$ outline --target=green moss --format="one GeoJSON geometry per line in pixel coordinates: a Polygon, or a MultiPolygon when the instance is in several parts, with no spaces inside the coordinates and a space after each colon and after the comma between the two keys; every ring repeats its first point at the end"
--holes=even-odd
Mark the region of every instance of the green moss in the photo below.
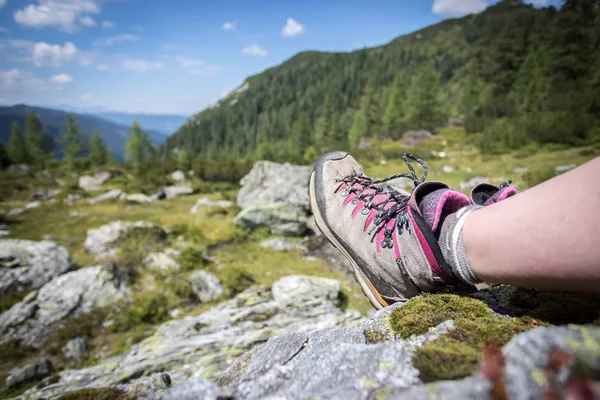
{"type": "Polygon", "coordinates": [[[115,323],[111,326],[114,331],[126,331],[139,325],[144,324],[154,324],[162,322],[169,316],[169,306],[167,297],[161,293],[149,291],[147,292],[139,292],[135,294],[132,303],[120,310],[118,314],[114,316],[115,323]]]}
{"type": "Polygon", "coordinates": [[[78,390],[69,392],[65,394],[58,398],[58,400],[126,400],[131,399],[122,390],[115,388],[85,388],[78,390]]]}
{"type": "Polygon", "coordinates": [[[365,329],[364,333],[367,343],[373,344],[380,343],[384,342],[388,340],[387,336],[382,332],[376,329],[370,329],[365,329]]]}
{"type": "Polygon", "coordinates": [[[20,395],[27,390],[37,385],[39,383],[34,381],[35,382],[25,382],[11,388],[7,388],[0,390],[0,399],[9,399],[20,395]]]}
{"type": "Polygon", "coordinates": [[[483,302],[471,298],[450,294],[425,294],[408,302],[403,306],[398,308],[390,315],[390,323],[394,332],[403,338],[407,338],[413,335],[420,335],[426,333],[430,328],[450,319],[455,320],[461,318],[469,318],[473,317],[477,318],[491,316],[491,312],[483,302]]]}
{"type": "Polygon", "coordinates": [[[19,302],[25,298],[27,294],[31,291],[30,287],[25,288],[21,290],[17,290],[11,287],[9,287],[0,298],[0,314],[1,314],[9,309],[15,304],[19,302]]]}
{"type": "Polygon", "coordinates": [[[433,342],[417,350],[413,364],[420,372],[420,379],[424,382],[430,382],[442,379],[459,379],[470,375],[477,367],[481,359],[481,351],[461,343],[456,343],[449,347],[445,344],[433,342]]]}
{"type": "Polygon", "coordinates": [[[166,279],[165,286],[168,289],[175,295],[181,299],[186,300],[190,300],[195,298],[190,282],[183,277],[176,274],[171,276],[166,279]]]}
{"type": "Polygon", "coordinates": [[[256,283],[254,276],[250,273],[242,269],[235,268],[230,270],[222,281],[229,290],[230,297],[233,297],[247,289],[256,283]]]}

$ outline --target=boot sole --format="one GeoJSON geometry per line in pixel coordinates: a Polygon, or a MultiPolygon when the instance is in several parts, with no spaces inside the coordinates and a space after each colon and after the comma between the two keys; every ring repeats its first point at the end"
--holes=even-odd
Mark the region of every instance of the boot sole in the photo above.
{"type": "Polygon", "coordinates": [[[315,195],[315,173],[318,171],[313,171],[311,175],[309,186],[309,194],[311,207],[317,226],[325,236],[348,260],[352,266],[355,277],[365,295],[376,309],[382,309],[390,304],[384,300],[367,277],[362,271],[359,265],[344,247],[337,239],[323,219],[318,205],[318,201],[315,195]]]}

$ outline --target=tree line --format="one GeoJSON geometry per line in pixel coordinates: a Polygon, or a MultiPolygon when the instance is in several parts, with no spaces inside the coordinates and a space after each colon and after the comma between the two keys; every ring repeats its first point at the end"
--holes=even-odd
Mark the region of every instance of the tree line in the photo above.
{"type": "Polygon", "coordinates": [[[347,53],[308,52],[299,54],[281,65],[249,78],[244,82],[245,91],[236,91],[212,107],[197,114],[168,139],[159,152],[166,157],[177,149],[186,149],[214,161],[224,152],[236,158],[265,158],[296,161],[308,160],[328,149],[355,149],[363,138],[396,138],[409,129],[437,129],[452,117],[460,117],[473,142],[484,152],[503,152],[530,144],[557,143],[563,145],[578,145],[600,138],[600,0],[565,0],[560,7],[536,8],[519,0],[503,0],[481,13],[443,22],[399,38],[384,46],[347,53]]]}

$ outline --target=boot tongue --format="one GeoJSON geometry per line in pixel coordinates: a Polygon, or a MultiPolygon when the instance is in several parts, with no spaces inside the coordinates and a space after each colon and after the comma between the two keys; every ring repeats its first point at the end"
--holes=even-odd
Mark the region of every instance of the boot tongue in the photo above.
{"type": "Polygon", "coordinates": [[[457,211],[462,208],[471,204],[470,199],[462,193],[448,188],[442,188],[432,192],[423,197],[419,204],[419,208],[423,217],[434,233],[437,233],[438,229],[442,226],[443,222],[447,216],[457,211]]]}

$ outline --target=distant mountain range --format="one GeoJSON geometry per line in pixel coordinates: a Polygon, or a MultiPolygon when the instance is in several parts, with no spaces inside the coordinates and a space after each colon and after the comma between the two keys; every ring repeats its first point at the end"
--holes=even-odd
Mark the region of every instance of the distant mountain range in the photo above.
{"type": "Polygon", "coordinates": [[[106,120],[122,125],[130,126],[136,119],[140,125],[146,129],[162,133],[167,136],[168,136],[175,132],[187,120],[188,116],[177,115],[142,114],[111,112],[97,112],[92,114],[106,120]]]}
{"type": "MultiPolygon", "coordinates": [[[[159,147],[176,128],[170,131],[166,127],[175,123],[174,117],[170,120],[166,119],[161,123],[161,116],[141,115],[110,113],[99,115],[69,112],[62,110],[51,109],[20,104],[7,107],[0,107],[0,141],[5,144],[9,141],[12,123],[16,120],[23,128],[28,113],[33,110],[41,120],[46,132],[54,139],[58,149],[58,138],[65,127],[65,121],[68,114],[73,115],[76,119],[80,128],[89,137],[97,130],[102,136],[105,144],[115,155],[119,161],[123,159],[125,146],[130,126],[136,118],[144,131],[148,134],[155,145],[159,147]],[[162,129],[155,129],[156,126],[162,126],[162,129]]],[[[180,117],[182,121],[186,118],[180,117]]]]}

